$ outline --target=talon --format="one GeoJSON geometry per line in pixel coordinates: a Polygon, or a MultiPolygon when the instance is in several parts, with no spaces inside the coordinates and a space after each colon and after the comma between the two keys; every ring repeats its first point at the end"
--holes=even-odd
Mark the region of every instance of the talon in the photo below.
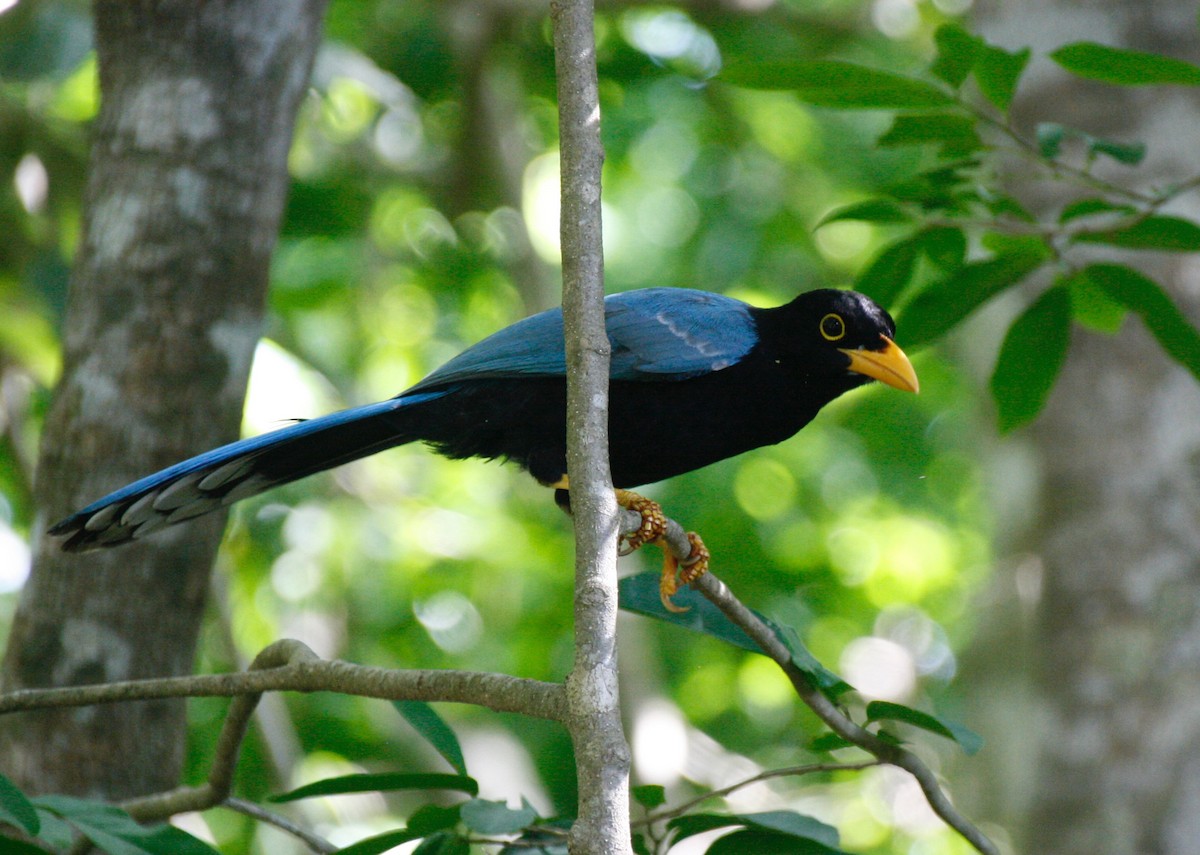
{"type": "Polygon", "coordinates": [[[688,532],[687,536],[691,546],[691,550],[687,559],[682,562],[682,569],[679,575],[680,581],[684,584],[691,584],[708,572],[711,553],[696,532],[688,532]]]}
{"type": "Polygon", "coordinates": [[[660,599],[665,609],[674,613],[686,612],[689,608],[675,605],[671,599],[681,584],[687,585],[693,583],[708,571],[711,554],[698,534],[694,532],[686,533],[692,550],[684,561],[677,559],[662,539],[657,543],[664,551],[664,564],[660,584],[660,599]]]}
{"type": "Polygon", "coordinates": [[[631,553],[647,543],[656,543],[666,531],[666,516],[658,503],[632,492],[624,490],[616,490],[616,498],[619,506],[638,513],[642,519],[639,527],[621,538],[622,544],[618,552],[623,556],[631,553]]]}
{"type": "Polygon", "coordinates": [[[655,545],[664,551],[664,562],[660,580],[660,599],[665,609],[674,613],[686,612],[689,608],[675,605],[671,599],[678,591],[680,584],[691,584],[709,570],[710,553],[696,532],[688,532],[687,537],[691,548],[688,557],[682,561],[674,556],[665,537],[667,517],[658,503],[630,491],[618,489],[615,493],[617,502],[620,507],[637,512],[641,518],[641,524],[632,532],[622,536],[618,554],[625,556],[648,544],[655,545]]]}

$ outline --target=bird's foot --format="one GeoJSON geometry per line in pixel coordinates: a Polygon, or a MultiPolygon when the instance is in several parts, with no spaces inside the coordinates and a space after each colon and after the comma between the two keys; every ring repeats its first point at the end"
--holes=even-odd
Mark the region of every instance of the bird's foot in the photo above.
{"type": "Polygon", "coordinates": [[[658,544],[665,535],[667,518],[660,504],[631,491],[619,489],[615,490],[617,503],[621,507],[640,514],[641,522],[635,530],[622,536],[618,554],[624,556],[630,554],[646,544],[658,544]]]}
{"type": "Polygon", "coordinates": [[[616,490],[618,506],[639,513],[642,521],[635,530],[621,537],[620,555],[627,555],[647,544],[655,545],[664,551],[664,561],[660,582],[660,598],[665,609],[675,613],[687,611],[686,607],[674,605],[672,598],[681,585],[690,584],[708,571],[710,553],[698,534],[688,531],[687,536],[691,548],[688,556],[682,560],[676,557],[666,538],[667,517],[658,503],[627,490],[616,490]]]}
{"type": "Polygon", "coordinates": [[[677,558],[663,539],[656,543],[664,550],[664,564],[660,581],[660,599],[665,609],[674,613],[686,612],[689,608],[675,605],[671,599],[681,585],[688,585],[698,579],[708,571],[711,554],[696,532],[688,532],[687,536],[691,549],[688,558],[681,560],[677,558]]]}

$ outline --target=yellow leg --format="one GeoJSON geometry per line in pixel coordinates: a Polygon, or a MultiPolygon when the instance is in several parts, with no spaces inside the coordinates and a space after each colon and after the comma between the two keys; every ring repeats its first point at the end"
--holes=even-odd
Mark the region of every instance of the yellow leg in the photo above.
{"type": "Polygon", "coordinates": [[[615,491],[618,506],[639,513],[642,521],[637,529],[624,537],[621,554],[628,554],[647,544],[658,546],[664,552],[664,563],[660,580],[660,598],[665,609],[676,613],[686,611],[686,607],[675,606],[671,598],[678,591],[680,584],[690,584],[707,572],[710,554],[698,534],[689,531],[687,535],[691,548],[688,558],[681,561],[675,557],[665,539],[666,516],[658,503],[630,491],[619,489],[615,491]]]}

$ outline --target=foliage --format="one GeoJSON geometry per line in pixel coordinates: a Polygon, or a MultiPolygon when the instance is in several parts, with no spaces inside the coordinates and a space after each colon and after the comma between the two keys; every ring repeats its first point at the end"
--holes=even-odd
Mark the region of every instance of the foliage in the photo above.
{"type": "MultiPolygon", "coordinates": [[[[903,40],[850,27],[857,5],[806,12],[782,3],[757,16],[616,4],[598,22],[606,152],[608,283],[612,290],[678,283],[772,304],[817,283],[849,284],[894,309],[905,348],[949,341],[916,357],[924,388],[918,400],[869,389],[840,401],[796,439],[656,487],[656,498],[706,537],[717,571],[774,623],[800,668],[877,732],[898,740],[919,728],[977,750],[974,734],[923,709],[955,709],[954,650],[972,631],[967,605],[987,566],[990,517],[976,448],[982,420],[970,383],[943,358],[973,314],[1005,294],[1021,305],[1000,344],[990,387],[1001,430],[1028,424],[1048,399],[1073,334],[1113,334],[1132,312],[1172,358],[1200,378],[1200,338],[1163,288],[1136,268],[1139,252],[1200,249],[1200,226],[1166,210],[1200,178],[1145,191],[1135,178],[1145,146],[1046,121],[1028,138],[1009,119],[1032,53],[993,45],[933,12],[903,40]],[[1004,153],[1041,180],[1077,188],[1071,201],[1047,213],[1003,191],[1004,153]],[[864,641],[887,646],[917,679],[872,704],[878,676],[851,655],[864,641]]],[[[269,343],[260,350],[247,409],[247,429],[396,393],[466,344],[555,299],[557,241],[552,59],[541,18],[506,9],[486,34],[468,38],[435,3],[334,0],[322,57],[292,154],[295,183],[274,265],[269,343]]],[[[212,615],[197,668],[217,672],[282,635],[299,635],[324,652],[361,662],[486,669],[556,680],[570,668],[570,530],[540,489],[505,469],[403,449],[338,471],[336,490],[311,481],[281,489],[236,511],[221,559],[229,615],[212,615]]],[[[421,838],[420,852],[462,852],[471,840],[504,839],[508,851],[559,851],[576,795],[567,736],[552,726],[455,710],[452,714],[335,696],[298,695],[246,749],[238,791],[250,800],[288,789],[301,818],[353,852],[373,852],[421,838]],[[457,775],[419,772],[446,761],[457,775]]],[[[752,809],[731,797],[723,811],[671,811],[727,783],[735,769],[850,762],[859,756],[812,722],[780,675],[700,603],[678,618],[701,635],[682,634],[636,574],[622,588],[627,610],[661,619],[627,623],[623,662],[630,674],[654,676],[632,693],[633,741],[717,740],[708,764],[647,750],[634,758],[640,787],[639,851],[662,851],[687,836],[731,828],[709,852],[905,852],[908,835],[937,839],[945,852],[961,845],[941,829],[910,823],[867,787],[843,788],[844,770],[804,776],[840,828],[785,809],[797,790],[783,786],[752,809]],[[671,699],[668,720],[650,714],[655,696],[671,699]]],[[[29,486],[38,425],[57,371],[58,329],[83,192],[86,128],[97,106],[84,9],[51,1],[0,14],[0,174],[7,176],[0,200],[0,417],[0,568],[26,566],[34,522],[29,486]]],[[[75,829],[107,852],[211,851],[176,829],[146,833],[113,808],[59,798],[27,799],[0,778],[0,820],[61,848],[75,829]]],[[[1068,73],[1114,86],[1200,85],[1200,67],[1151,54],[1079,42],[1049,54],[1068,73]]],[[[283,850],[262,824],[224,810],[204,816],[220,851],[283,850]]],[[[203,779],[224,702],[193,700],[189,776],[203,779]]]]}

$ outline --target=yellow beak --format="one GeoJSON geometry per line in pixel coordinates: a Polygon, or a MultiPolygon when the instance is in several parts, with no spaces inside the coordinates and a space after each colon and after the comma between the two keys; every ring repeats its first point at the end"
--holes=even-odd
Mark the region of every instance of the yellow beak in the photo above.
{"type": "Polygon", "coordinates": [[[881,351],[858,349],[838,349],[850,358],[849,370],[872,378],[898,389],[915,393],[919,392],[919,384],[917,376],[907,356],[889,337],[881,336],[887,346],[881,351]]]}

